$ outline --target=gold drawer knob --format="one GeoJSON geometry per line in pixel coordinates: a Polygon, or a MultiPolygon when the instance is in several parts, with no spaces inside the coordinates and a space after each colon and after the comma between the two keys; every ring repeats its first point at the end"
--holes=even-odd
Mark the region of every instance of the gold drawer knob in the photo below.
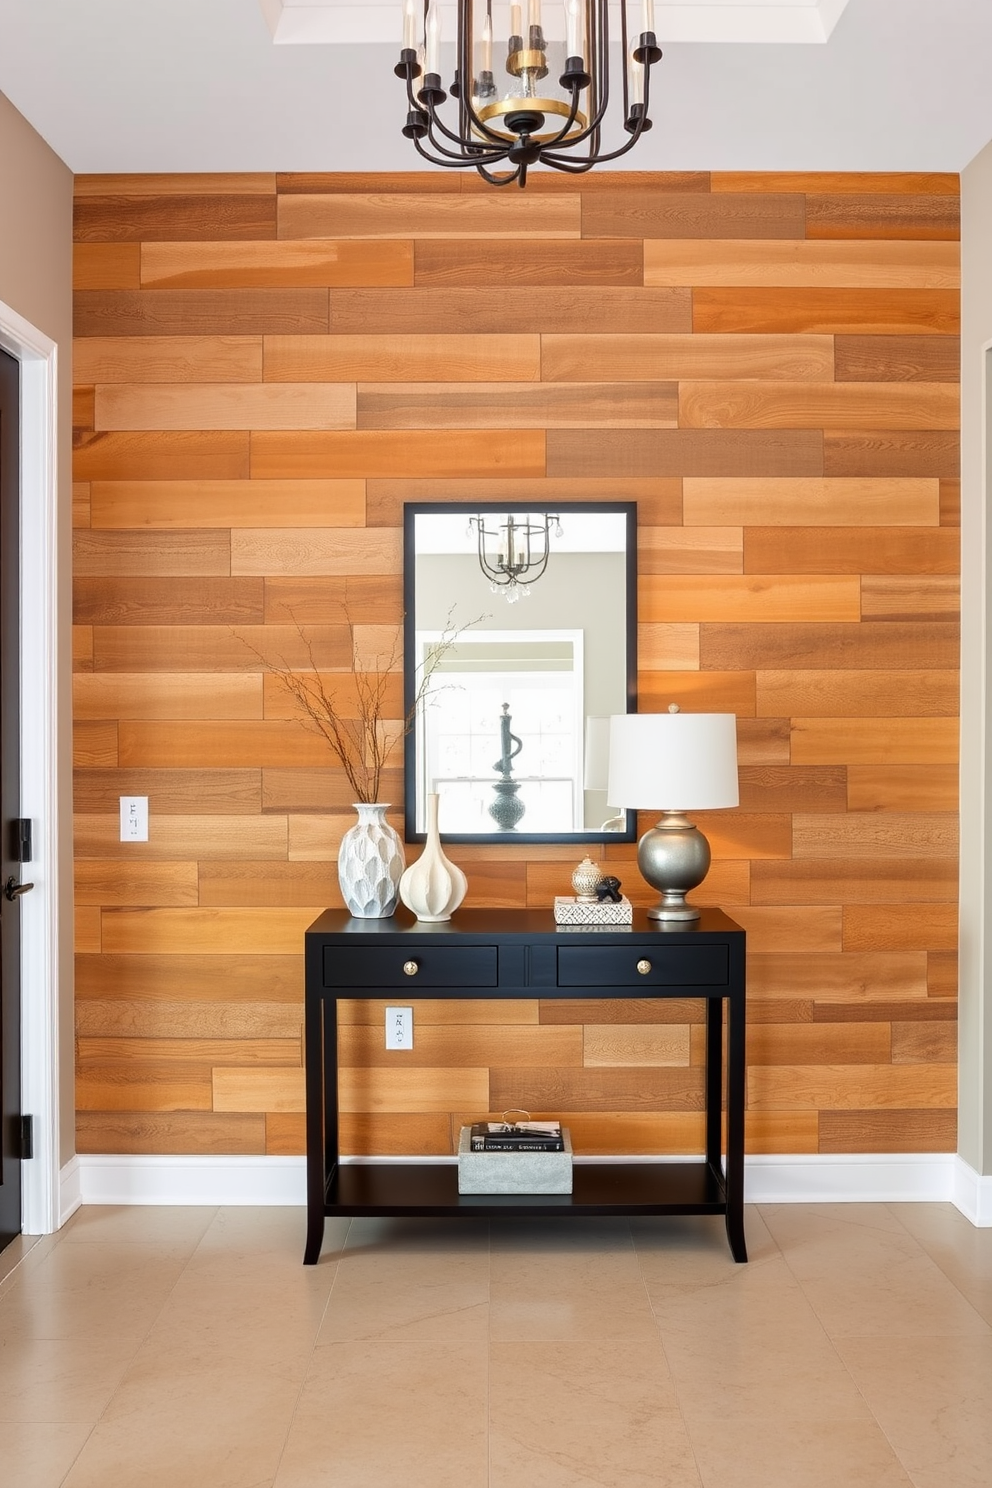
{"type": "Polygon", "coordinates": [[[636,967],[637,971],[642,975],[646,975],[650,973],[652,965],[649,959],[642,959],[637,962],[636,967]]]}
{"type": "Polygon", "coordinates": [[[403,971],[408,976],[414,976],[418,973],[419,965],[415,960],[408,960],[403,963],[403,971]]]}

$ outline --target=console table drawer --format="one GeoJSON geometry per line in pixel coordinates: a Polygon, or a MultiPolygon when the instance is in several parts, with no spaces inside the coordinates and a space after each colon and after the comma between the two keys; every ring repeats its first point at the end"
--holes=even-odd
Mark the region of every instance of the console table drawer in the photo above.
{"type": "Polygon", "coordinates": [[[570,987],[671,986],[727,986],[729,974],[728,948],[724,945],[674,946],[642,946],[620,947],[558,946],[557,985],[570,987]]]}
{"type": "Polygon", "coordinates": [[[497,946],[418,946],[409,944],[405,947],[325,947],[323,961],[323,982],[325,986],[346,988],[356,995],[367,989],[405,988],[411,993],[420,986],[442,988],[461,986],[467,988],[496,987],[498,977],[497,946]]]}

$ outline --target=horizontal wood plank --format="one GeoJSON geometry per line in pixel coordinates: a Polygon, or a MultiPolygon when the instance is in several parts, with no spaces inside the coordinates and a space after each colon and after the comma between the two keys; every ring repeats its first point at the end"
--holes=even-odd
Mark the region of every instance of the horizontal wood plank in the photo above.
{"type": "Polygon", "coordinates": [[[822,435],[816,430],[677,430],[597,430],[549,431],[547,438],[547,475],[556,478],[594,475],[601,479],[657,476],[710,477],[736,476],[745,471],[749,476],[776,477],[822,476],[822,435]]]}
{"type": "Polygon", "coordinates": [[[109,532],[91,529],[87,524],[87,529],[76,529],[73,538],[73,572],[80,577],[111,576],[123,569],[132,575],[230,576],[230,540],[226,531],[178,529],[163,534],[131,529],[109,532]]]}
{"type": "Polygon", "coordinates": [[[651,286],[749,286],[903,289],[957,289],[959,282],[959,250],[955,243],[934,242],[778,240],[769,239],[737,240],[667,238],[644,240],[644,284],[651,286]]]}
{"type": "Polygon", "coordinates": [[[866,718],[794,717],[792,724],[792,759],[797,764],[841,763],[878,765],[897,764],[954,764],[958,757],[958,724],[955,718],[904,717],[866,718]]]}
{"type": "Polygon", "coordinates": [[[146,674],[93,673],[76,675],[73,680],[73,712],[76,719],[122,718],[260,718],[262,714],[262,677],[248,674],[208,673],[146,674]]]}
{"type": "Polygon", "coordinates": [[[856,334],[957,334],[959,327],[958,296],[954,290],[932,289],[885,290],[806,288],[726,288],[702,287],[693,291],[692,329],[697,333],[856,334]]]}
{"type": "Polygon", "coordinates": [[[910,658],[922,669],[948,670],[958,666],[958,627],[952,621],[933,624],[871,622],[822,624],[797,622],[790,625],[705,624],[700,631],[700,665],[705,669],[729,670],[739,668],[762,670],[825,669],[905,669],[910,658]]]}
{"type": "Polygon", "coordinates": [[[582,202],[582,234],[584,238],[631,237],[650,239],[802,239],[805,235],[803,196],[797,193],[647,193],[632,193],[624,191],[600,191],[582,202]]]}
{"type": "MultiPolygon", "coordinates": [[[[330,324],[315,329],[353,335],[504,335],[508,331],[507,298],[504,288],[456,287],[440,289],[394,290],[386,297],[372,290],[330,290],[330,324]]],[[[683,289],[588,288],[580,285],[542,291],[528,303],[527,334],[598,334],[685,333],[693,331],[691,291],[683,289]]],[[[303,327],[286,326],[283,333],[294,334],[303,327]]]]}
{"type": "Polygon", "coordinates": [[[563,285],[590,286],[636,286],[644,283],[642,245],[634,238],[569,241],[554,239],[546,243],[531,239],[524,254],[516,246],[494,238],[484,243],[456,238],[432,239],[419,235],[415,247],[414,284],[427,288],[477,285],[481,286],[556,287],[563,285]]]}
{"type": "Polygon", "coordinates": [[[860,587],[857,579],[841,576],[714,575],[692,575],[645,576],[638,584],[638,612],[646,621],[751,622],[820,622],[855,621],[860,611],[860,587]]]}
{"type": "MultiPolygon", "coordinates": [[[[932,527],[939,524],[939,482],[935,479],[897,478],[755,478],[751,476],[728,475],[719,479],[691,476],[683,482],[683,518],[688,525],[742,524],[747,527],[794,527],[803,531],[824,526],[854,527],[891,525],[932,527]]],[[[820,543],[818,534],[811,540],[820,543]]]]}
{"type": "Polygon", "coordinates": [[[93,336],[76,338],[73,348],[73,370],[77,382],[94,384],[253,383],[261,381],[263,368],[261,336],[93,336]]]}
{"type": "Polygon", "coordinates": [[[365,488],[363,480],[267,480],[263,479],[123,480],[95,481],[91,500],[93,528],[146,528],[316,527],[361,527],[365,513],[365,488]]]}
{"type": "Polygon", "coordinates": [[[408,475],[448,477],[499,474],[515,477],[540,476],[545,473],[545,434],[539,430],[507,430],[504,438],[495,441],[487,430],[429,431],[394,431],[291,434],[264,432],[251,435],[251,476],[263,479],[356,479],[408,475]]]}
{"type": "Polygon", "coordinates": [[[519,193],[508,201],[504,197],[484,196],[471,197],[382,193],[324,194],[280,194],[278,210],[278,239],[377,239],[381,238],[508,239],[564,239],[580,237],[580,200],[578,194],[557,197],[519,193]]]}
{"type": "Polygon", "coordinates": [[[679,425],[683,428],[771,428],[920,429],[957,429],[959,418],[959,401],[956,385],[947,383],[894,382],[876,383],[768,383],[711,381],[706,383],[684,382],[679,387],[679,425]]]}
{"type": "Polygon", "coordinates": [[[539,336],[526,334],[460,335],[456,334],[378,335],[339,334],[320,336],[265,336],[265,380],[275,382],[415,382],[429,372],[431,383],[452,382],[534,381],[541,377],[541,344],[539,336]]]}
{"type": "Polygon", "coordinates": [[[851,765],[848,770],[848,808],[852,811],[952,811],[957,809],[959,781],[957,766],[953,764],[897,764],[893,765],[851,765]]]}
{"type": "Polygon", "coordinates": [[[245,289],[78,291],[74,298],[74,332],[77,337],[171,336],[253,336],[269,334],[318,334],[328,332],[328,292],[325,288],[249,288],[245,289]]]}
{"type": "Polygon", "coordinates": [[[756,708],[759,713],[774,716],[848,716],[855,717],[914,716],[956,717],[958,706],[958,675],[956,671],[846,670],[832,671],[762,671],[757,674],[756,708]]]}
{"type": "Polygon", "coordinates": [[[546,380],[585,382],[607,378],[616,381],[636,381],[650,377],[665,379],[710,379],[753,378],[765,381],[826,381],[834,376],[833,338],[826,336],[713,335],[626,333],[602,332],[595,334],[544,334],[541,338],[541,374],[546,380]]]}
{"type": "Polygon", "coordinates": [[[277,385],[254,385],[231,383],[215,383],[190,386],[175,384],[124,384],[103,386],[97,389],[94,426],[99,430],[186,429],[195,424],[200,429],[274,429],[278,430],[353,429],[356,423],[355,388],[350,384],[318,383],[281,383],[277,385]]]}
{"type": "Polygon", "coordinates": [[[99,196],[86,194],[76,196],[73,220],[74,239],[78,242],[129,242],[183,238],[191,240],[232,239],[270,239],[276,237],[276,199],[274,194],[249,193],[236,195],[229,192],[212,195],[205,193],[119,196],[108,190],[107,194],[99,196]]]}
{"type": "Polygon", "coordinates": [[[196,288],[331,287],[399,287],[414,284],[413,242],[257,241],[191,243],[187,240],[176,242],[144,242],[141,247],[140,282],[143,287],[196,288]]]}
{"type": "Polygon", "coordinates": [[[436,429],[566,429],[600,427],[611,428],[675,428],[679,421],[679,396],[675,384],[666,382],[558,384],[546,381],[536,385],[524,383],[468,383],[458,386],[442,382],[359,384],[357,404],[357,428],[421,430],[427,424],[436,429]]]}
{"type": "Polygon", "coordinates": [[[957,575],[960,562],[960,533],[952,527],[930,528],[872,526],[868,527],[749,527],[744,536],[744,572],[870,573],[874,575],[944,574],[957,575]]]}

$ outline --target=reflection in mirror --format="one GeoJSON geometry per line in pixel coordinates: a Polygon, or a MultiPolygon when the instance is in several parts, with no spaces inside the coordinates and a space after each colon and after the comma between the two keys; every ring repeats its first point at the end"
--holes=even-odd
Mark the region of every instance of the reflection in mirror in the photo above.
{"type": "Polygon", "coordinates": [[[557,841],[634,840],[634,813],[618,813],[607,804],[605,769],[596,722],[635,708],[635,507],[625,502],[592,506],[408,505],[405,509],[405,685],[408,710],[425,671],[432,671],[423,702],[406,742],[406,839],[417,840],[425,833],[427,793],[439,792],[439,830],[453,841],[557,841]]]}

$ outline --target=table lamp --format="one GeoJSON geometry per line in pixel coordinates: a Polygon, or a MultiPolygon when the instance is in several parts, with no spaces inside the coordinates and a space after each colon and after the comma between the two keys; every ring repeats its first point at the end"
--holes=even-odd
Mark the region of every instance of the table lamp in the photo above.
{"type": "Polygon", "coordinates": [[[684,922],[698,919],[701,911],[686,902],[686,894],[704,880],[712,858],[706,836],[685,816],[687,811],[736,806],[739,802],[735,718],[733,714],[683,713],[673,704],[667,713],[614,715],[610,721],[608,800],[627,809],[658,809],[661,819],[639,839],[637,862],[643,878],[662,895],[657,905],[647,910],[648,918],[664,922],[684,922]]]}

